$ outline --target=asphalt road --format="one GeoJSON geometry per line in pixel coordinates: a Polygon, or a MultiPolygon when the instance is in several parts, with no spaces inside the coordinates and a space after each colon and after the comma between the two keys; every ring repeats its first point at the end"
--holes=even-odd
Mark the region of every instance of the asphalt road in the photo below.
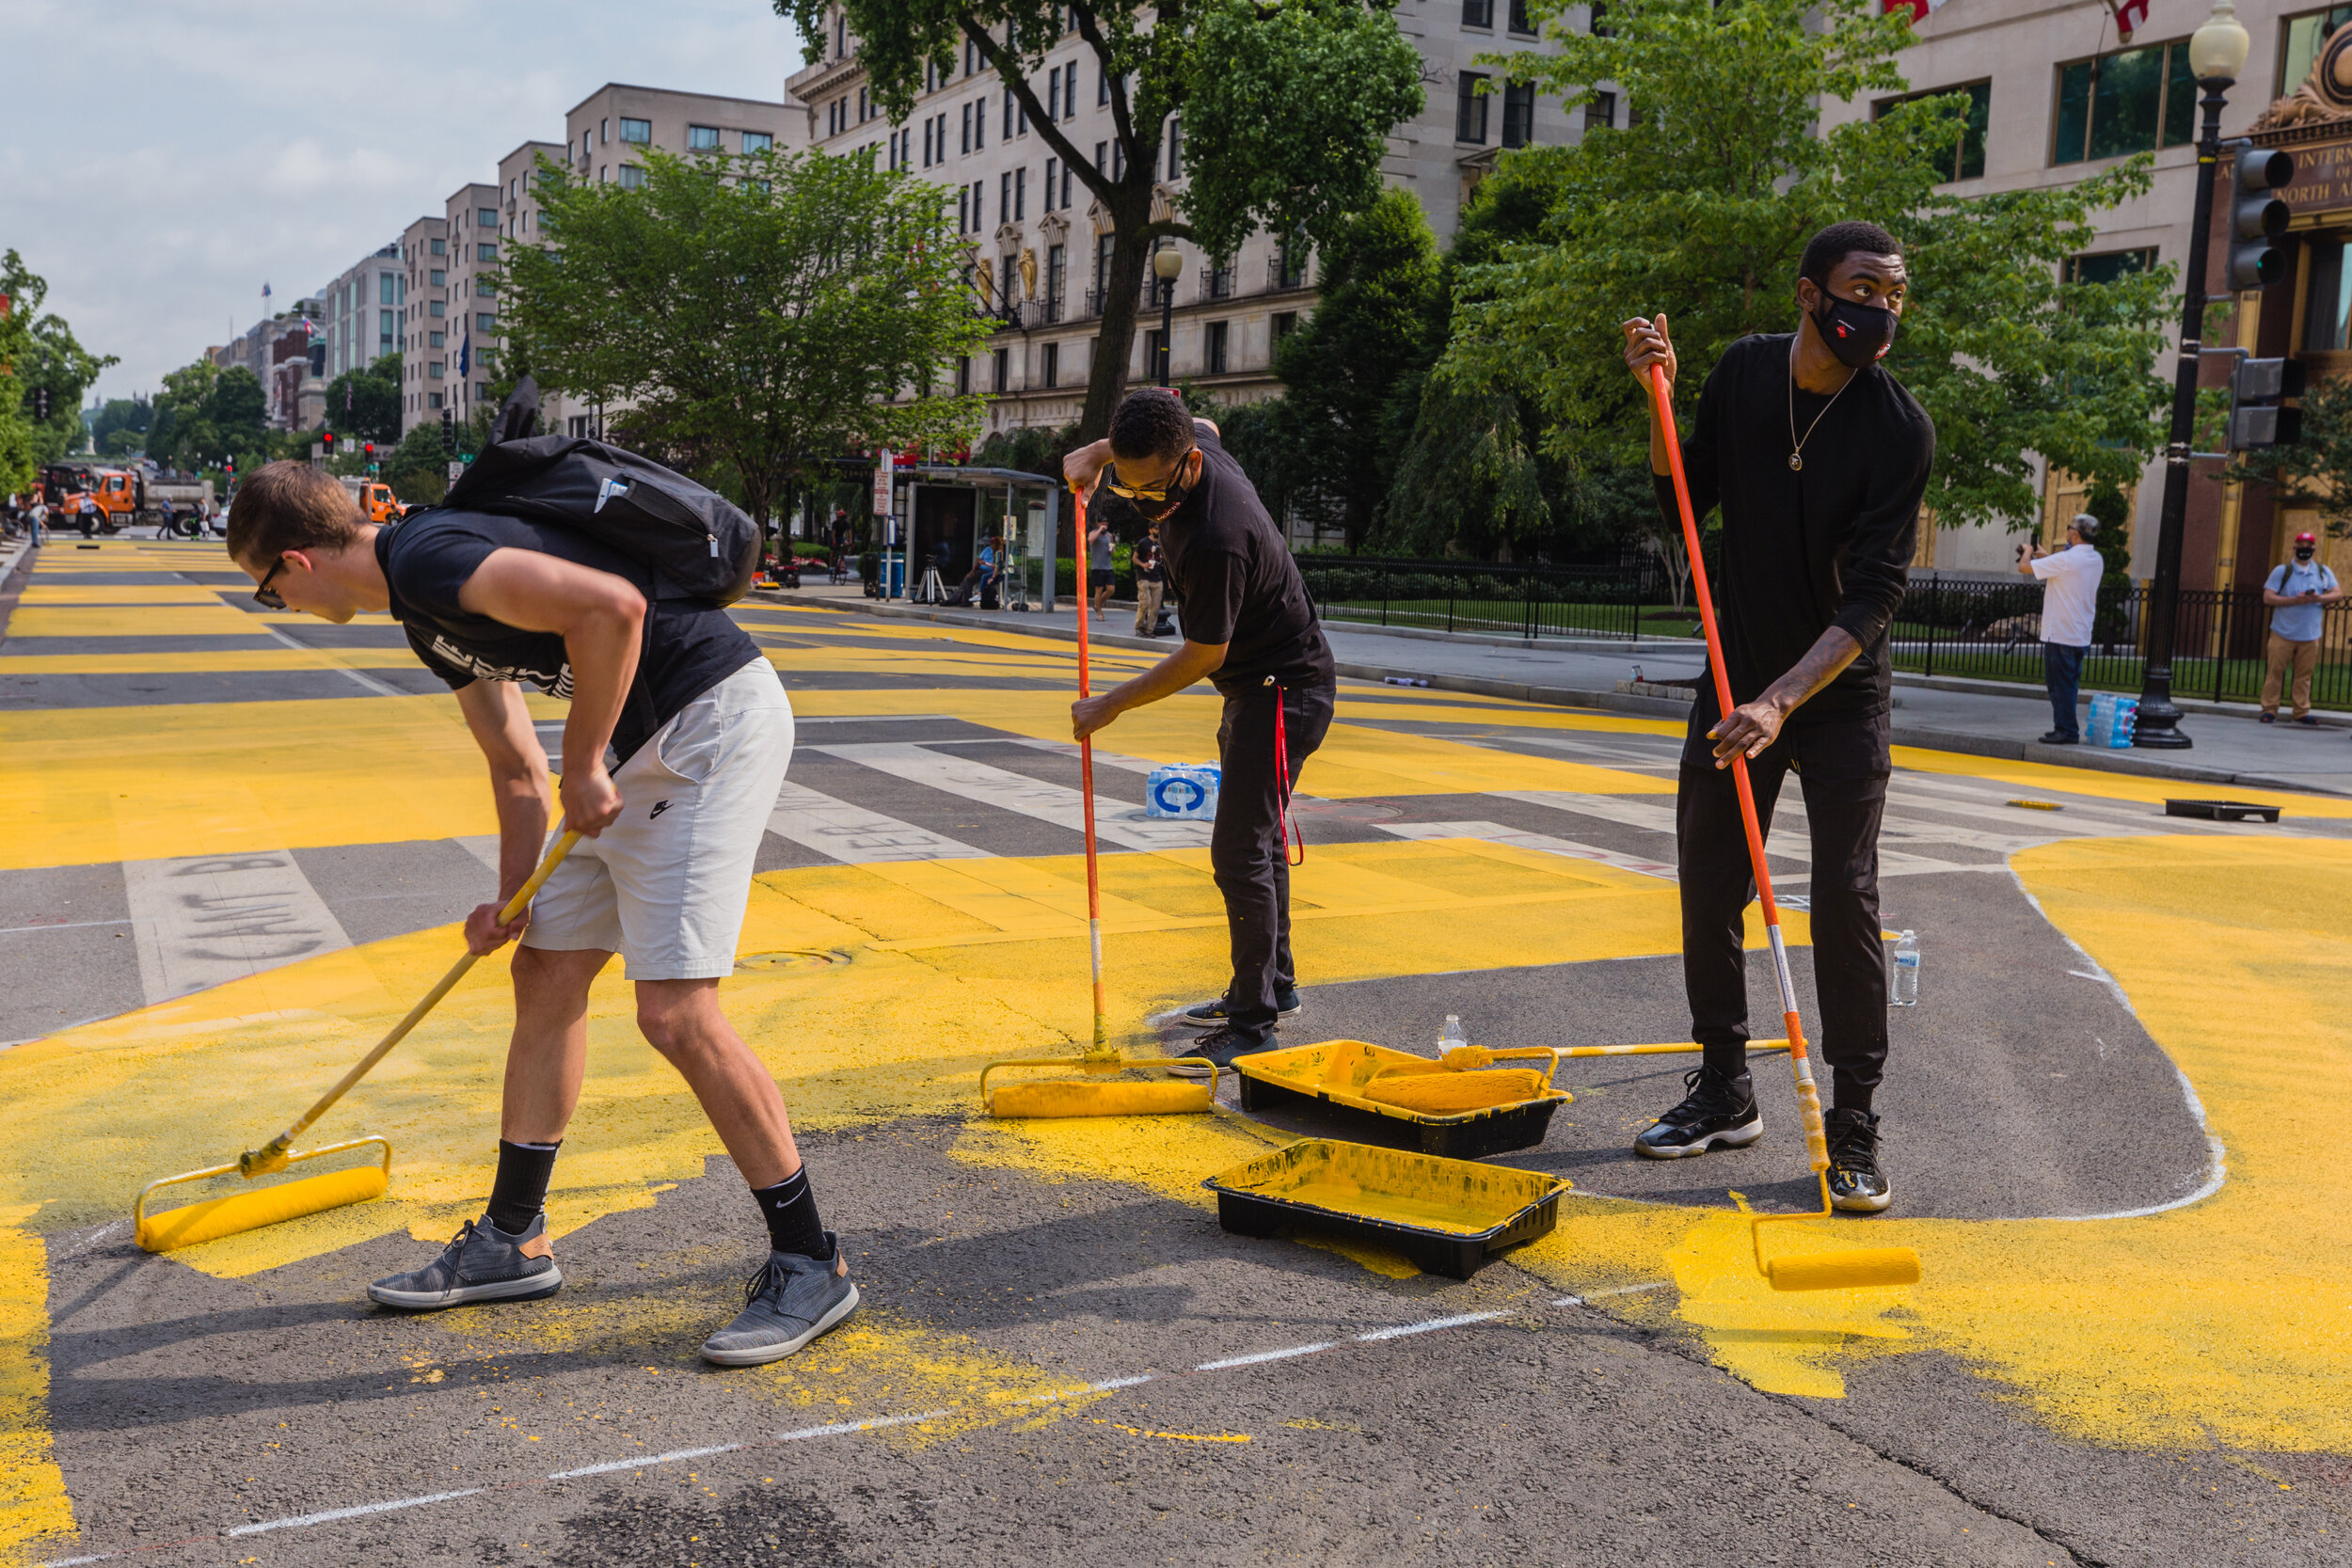
{"type": "MultiPolygon", "coordinates": [[[[798,1359],[746,1373],[704,1368],[693,1348],[732,1308],[764,1241],[729,1164],[629,1035],[620,989],[599,1004],[590,1096],[558,1168],[559,1297],[415,1318],[371,1309],[364,1282],[424,1259],[486,1186],[503,977],[454,996],[357,1110],[402,1148],[392,1200],[182,1254],[139,1253],[120,1217],[139,1180],[258,1141],[455,952],[443,926],[487,895],[486,800],[447,705],[382,622],[331,629],[258,614],[199,546],[49,549],[0,640],[0,1098],[14,1108],[0,1243],[36,1289],[0,1317],[0,1561],[643,1563],[1263,1562],[2333,1563],[2352,1525],[2352,1465],[2335,1395],[2344,1243],[2250,1132],[2283,1115],[2251,1058],[2309,1048],[2341,1070],[2344,1037],[2296,1011],[2317,914],[2259,893],[2273,867],[2352,859],[2342,816],[2316,801],[2277,828],[2182,823],[2112,775],[1986,774],[1978,758],[1901,758],[1888,815],[1885,924],[1922,934],[1922,1006],[1898,1013],[1883,1110],[1899,1203],[1887,1217],[1785,1227],[1779,1245],[1917,1244],[1930,1275],[1916,1290],[1779,1298],[1755,1285],[1727,1189],[1768,1210],[1809,1199],[1783,1058],[1756,1058],[1769,1136],[1751,1150],[1661,1165],[1630,1157],[1630,1136],[1680,1094],[1685,1057],[1576,1060],[1546,1143],[1496,1160],[1572,1180],[1556,1233],[1460,1282],[1311,1235],[1227,1236],[1198,1180],[1298,1135],[1381,1136],[1320,1114],[993,1125],[971,1103],[979,1061],[1084,1031],[1075,754],[1051,730],[1073,673],[1067,646],[762,603],[739,612],[785,673],[803,725],[731,1006],[787,1088],[827,1224],[841,1232],[866,1307],[798,1359]],[[2138,966],[2178,938],[2112,934],[2137,877],[2211,927],[2168,960],[2215,977],[2208,1039],[2138,966]]],[[[1332,745],[1306,769],[1300,949],[1308,1005],[1285,1042],[1349,1037],[1428,1051],[1449,1011],[1487,1046],[1675,1040],[1688,1029],[1670,942],[1673,736],[1647,722],[1350,686],[1332,745]]],[[[1141,818],[1143,760],[1200,748],[1205,703],[1103,737],[1115,1024],[1133,1046],[1182,1048],[1152,1021],[1204,993],[1222,945],[1197,829],[1141,818]]],[[[1773,866],[1800,905],[1808,870],[1792,784],[1773,866]]],[[[1762,959],[1750,964],[1756,1017],[1776,1012],[1762,959]]]]}

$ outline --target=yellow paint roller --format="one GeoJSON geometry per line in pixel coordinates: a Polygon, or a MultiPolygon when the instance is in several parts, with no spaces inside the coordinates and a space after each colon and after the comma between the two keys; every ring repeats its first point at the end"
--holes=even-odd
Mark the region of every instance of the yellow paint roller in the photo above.
{"type": "MultiPolygon", "coordinates": [[[[1751,1216],[1752,1235],[1757,1266],[1775,1290],[1791,1291],[1915,1284],[1922,1277],[1918,1257],[1909,1248],[1855,1249],[1767,1261],[1760,1243],[1763,1224],[1828,1216],[1833,1212],[1827,1177],[1830,1166],[1822,1112],[1804,1037],[1745,757],[1735,752],[1731,769],[1781,1002],[1809,1161],[1819,1185],[1822,1208],[1817,1213],[1751,1216]]],[[[1735,707],[1663,368],[1652,365],[1649,379],[1655,425],[1663,435],[1721,715],[1730,715],[1735,707]]]]}
{"type": "MultiPolygon", "coordinates": [[[[171,1250],[380,1196],[387,1190],[391,1151],[389,1140],[373,1134],[305,1151],[292,1151],[292,1144],[374,1068],[468,974],[478,958],[469,949],[379,1042],[286,1131],[259,1149],[246,1151],[236,1162],[159,1179],[143,1189],[134,1206],[135,1242],[151,1253],[171,1250]],[[375,1164],[338,1170],[273,1187],[210,1199],[156,1213],[149,1212],[152,1197],[165,1189],[235,1174],[248,1180],[287,1170],[293,1164],[371,1147],[381,1151],[375,1164]]],[[[577,831],[567,831],[549,849],[532,876],[499,913],[501,926],[516,919],[580,838],[577,831]]]]}
{"type": "MultiPolygon", "coordinates": [[[[1081,786],[1093,1006],[1093,1036],[1090,1047],[1079,1057],[1014,1059],[989,1063],[980,1074],[979,1091],[983,1107],[993,1117],[1071,1117],[1205,1113],[1215,1109],[1218,1068],[1203,1056],[1151,1062],[1148,1067],[1165,1069],[1176,1060],[1209,1069],[1206,1084],[1168,1079],[1113,1078],[1146,1069],[1147,1065],[1123,1056],[1109,1043],[1104,979],[1097,843],[1090,737],[1080,739],[1081,786]],[[1000,1085],[992,1096],[988,1077],[1006,1069],[1077,1069],[1085,1077],[1000,1085]]],[[[1082,700],[1091,692],[1087,594],[1077,594],[1078,689],[1082,700]]],[[[1086,539],[1086,498],[1074,490],[1076,538],[1086,539]]]]}

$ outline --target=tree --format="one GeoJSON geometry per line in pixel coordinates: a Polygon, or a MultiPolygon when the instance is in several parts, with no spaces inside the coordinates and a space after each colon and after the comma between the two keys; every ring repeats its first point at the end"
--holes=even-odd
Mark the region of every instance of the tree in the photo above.
{"type": "MultiPolygon", "coordinates": [[[[2269,484],[2279,506],[2315,507],[2330,538],[2352,536],[2352,376],[2318,381],[2301,400],[2302,434],[2296,444],[2239,451],[2227,474],[2231,480],[2269,484]]],[[[2204,439],[2215,444],[2224,438],[2227,422],[2227,393],[2216,390],[2212,435],[2204,439]]]]}
{"type": "Polygon", "coordinates": [[[2145,155],[2068,186],[1964,198],[1938,187],[1964,122],[1959,95],[1921,100],[1819,134],[1815,103],[1903,90],[1893,56],[1909,40],[1909,16],[1884,17],[1867,0],[1625,0],[1611,7],[1608,37],[1550,28],[1557,54],[1509,55],[1508,73],[1584,103],[1596,82],[1613,82],[1633,106],[1627,129],[1599,131],[1556,154],[1562,183],[1542,242],[1513,246],[1492,265],[1469,270],[1443,374],[1463,387],[1530,386],[1545,421],[1545,450],[1573,466],[1641,463],[1646,420],[1641,390],[1622,368],[1621,317],[1666,312],[1679,354],[1686,406],[1721,354],[1737,337],[1795,326],[1794,277],[1805,240],[1832,220],[1863,216],[1884,224],[1904,245],[1914,289],[1888,366],[1935,419],[1940,441],[1927,502],[1947,527],[2001,518],[2026,527],[2036,512],[2032,453],[2089,478],[2129,483],[2154,448],[2167,390],[2152,374],[2172,275],[2163,268],[2102,285],[2062,282],[2063,261],[2094,242],[2091,215],[2151,188],[2145,155]]]}
{"type": "MultiPolygon", "coordinates": [[[[1388,131],[1422,109],[1419,56],[1398,31],[1385,0],[1295,0],[1280,6],[1248,0],[1171,0],[1150,11],[1041,0],[840,0],[872,90],[895,124],[909,118],[930,68],[951,76],[967,44],[1015,97],[1031,128],[1104,208],[1114,239],[1079,435],[1089,441],[1103,435],[1123,387],[1148,253],[1163,235],[1191,239],[1213,255],[1231,256],[1255,228],[1325,245],[1343,216],[1375,199],[1388,131]],[[1110,99],[1117,155],[1103,168],[1051,119],[1030,75],[1073,28],[1091,51],[1110,99]],[[1191,182],[1171,207],[1160,204],[1168,126],[1181,115],[1180,163],[1191,182]]],[[[772,0],[777,11],[797,21],[817,61],[827,48],[826,0],[772,0]]]]}
{"type": "Polygon", "coordinates": [[[90,427],[93,445],[101,454],[114,456],[143,452],[147,451],[147,437],[153,419],[153,406],[145,396],[135,396],[129,399],[109,399],[98,412],[90,427]]]}
{"type": "Polygon", "coordinates": [[[405,505],[427,505],[440,502],[448,488],[447,466],[450,459],[443,446],[441,428],[437,419],[416,424],[382,462],[382,477],[405,505]]]}
{"type": "Polygon", "coordinates": [[[326,427],[342,436],[362,441],[397,442],[401,436],[401,355],[394,353],[383,356],[364,369],[346,372],[329,383],[326,396],[326,427]]]}
{"type": "Polygon", "coordinates": [[[79,445],[84,433],[81,402],[103,370],[119,362],[113,356],[95,356],[83,349],[63,319],[40,312],[48,289],[44,279],[30,272],[13,247],[0,261],[0,293],[10,297],[8,324],[2,338],[16,405],[0,424],[0,490],[22,491],[32,485],[39,465],[58,459],[79,445]],[[48,391],[51,412],[46,421],[34,419],[36,391],[48,391]]]}
{"type": "Polygon", "coordinates": [[[548,246],[513,246],[503,288],[516,364],[528,364],[544,386],[589,401],[628,405],[627,424],[660,449],[697,451],[732,476],[744,507],[764,527],[785,483],[802,462],[859,447],[961,446],[978,423],[979,399],[939,394],[949,361],[983,335],[961,279],[959,252],[936,187],[861,160],[778,153],[681,159],[649,150],[642,189],[578,182],[542,157],[536,176],[548,246]]]}

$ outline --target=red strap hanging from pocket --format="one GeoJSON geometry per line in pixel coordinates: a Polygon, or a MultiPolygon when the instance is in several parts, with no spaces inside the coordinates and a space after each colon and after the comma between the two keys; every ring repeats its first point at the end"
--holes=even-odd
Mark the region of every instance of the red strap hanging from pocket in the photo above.
{"type": "Polygon", "coordinates": [[[1286,863],[1295,866],[1303,864],[1305,857],[1303,835],[1296,830],[1291,808],[1292,791],[1291,772],[1288,765],[1283,699],[1284,691],[1271,676],[1266,683],[1274,691],[1275,758],[1278,775],[1278,797],[1281,817],[1282,847],[1286,863]],[[1291,858],[1291,846],[1295,840],[1296,847],[1296,859],[1291,858]]]}

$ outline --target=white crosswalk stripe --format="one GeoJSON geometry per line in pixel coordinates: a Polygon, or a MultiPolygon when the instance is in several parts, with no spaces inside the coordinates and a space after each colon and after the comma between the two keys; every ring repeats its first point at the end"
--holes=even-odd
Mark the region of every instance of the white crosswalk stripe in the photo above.
{"type": "MultiPolygon", "coordinates": [[[[1079,791],[948,752],[909,743],[822,745],[812,749],[922,785],[1076,832],[1083,832],[1083,799],[1079,791]]],[[[1142,807],[1098,795],[1094,802],[1098,838],[1130,849],[1150,851],[1207,847],[1211,831],[1208,823],[1148,817],[1142,807]]]]}
{"type": "Polygon", "coordinates": [[[1594,846],[1508,827],[1490,821],[1474,821],[1381,823],[1382,830],[1400,837],[1418,841],[1454,838],[1471,838],[1596,863],[1667,880],[1678,879],[1676,865],[1594,846]]]}
{"type": "Polygon", "coordinates": [[[918,826],[854,805],[787,780],[781,788],[777,805],[769,821],[769,831],[834,860],[851,863],[932,860],[988,858],[988,852],[918,826]]]}
{"type": "Polygon", "coordinates": [[[151,1005],[302,958],[351,946],[350,938],[287,850],[123,863],[123,872],[145,1000],[151,1005]]]}

